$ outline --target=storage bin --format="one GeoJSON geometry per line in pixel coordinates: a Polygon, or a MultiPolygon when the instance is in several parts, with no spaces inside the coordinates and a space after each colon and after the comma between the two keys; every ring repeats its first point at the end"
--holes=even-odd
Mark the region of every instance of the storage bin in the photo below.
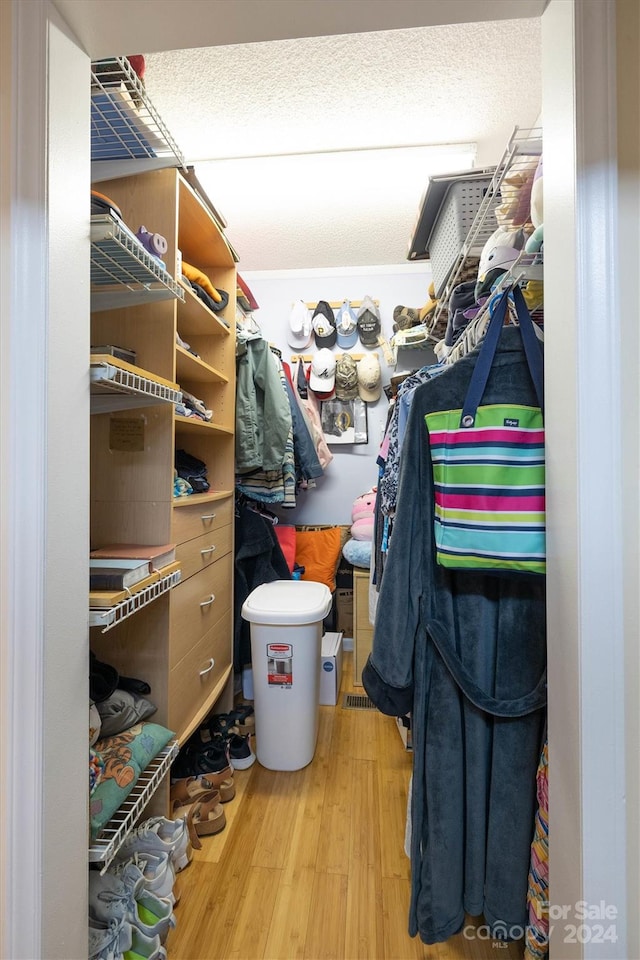
{"type": "MultiPolygon", "coordinates": [[[[448,188],[428,241],[428,247],[436,298],[441,296],[464,243],[477,215],[484,196],[491,183],[491,176],[455,181],[448,188]]],[[[498,192],[490,204],[482,224],[475,237],[472,249],[467,251],[468,255],[479,255],[486,242],[497,228],[495,209],[501,200],[498,192]]]]}

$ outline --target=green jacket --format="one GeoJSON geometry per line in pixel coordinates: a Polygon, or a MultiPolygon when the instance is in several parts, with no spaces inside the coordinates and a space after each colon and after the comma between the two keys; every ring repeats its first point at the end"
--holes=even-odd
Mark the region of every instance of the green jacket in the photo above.
{"type": "Polygon", "coordinates": [[[292,419],[288,398],[283,388],[275,357],[264,339],[257,338],[240,345],[247,350],[237,357],[236,414],[236,472],[245,473],[256,470],[273,471],[282,469],[287,438],[292,425],[292,419]]]}

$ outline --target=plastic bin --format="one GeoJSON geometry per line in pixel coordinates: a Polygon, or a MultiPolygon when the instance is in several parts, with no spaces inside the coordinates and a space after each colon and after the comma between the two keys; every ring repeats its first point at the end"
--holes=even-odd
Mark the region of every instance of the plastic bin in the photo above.
{"type": "Polygon", "coordinates": [[[250,623],[257,760],[266,768],[281,771],[293,771],[306,766],[313,758],[317,739],[322,630],[322,622],[330,610],[332,599],[329,589],[323,584],[310,581],[280,581],[259,585],[246,599],[242,608],[242,617],[250,623]]]}

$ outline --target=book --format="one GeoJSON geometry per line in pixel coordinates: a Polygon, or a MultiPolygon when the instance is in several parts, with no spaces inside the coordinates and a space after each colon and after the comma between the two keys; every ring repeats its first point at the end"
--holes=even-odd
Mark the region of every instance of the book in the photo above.
{"type": "Polygon", "coordinates": [[[90,559],[90,569],[89,582],[90,590],[120,590],[130,588],[150,575],[150,564],[148,560],[101,559],[90,559]]]}
{"type": "Polygon", "coordinates": [[[112,607],[125,600],[142,592],[162,579],[169,576],[181,568],[179,562],[173,562],[159,572],[154,572],[135,585],[131,589],[121,590],[99,591],[95,590],[89,592],[89,604],[90,608],[95,608],[104,609],[112,607]]]}
{"type": "Polygon", "coordinates": [[[105,545],[90,552],[90,558],[103,560],[111,558],[123,560],[146,560],[150,563],[150,571],[156,571],[175,561],[175,555],[176,549],[175,544],[151,545],[137,544],[125,544],[117,543],[105,545]]]}

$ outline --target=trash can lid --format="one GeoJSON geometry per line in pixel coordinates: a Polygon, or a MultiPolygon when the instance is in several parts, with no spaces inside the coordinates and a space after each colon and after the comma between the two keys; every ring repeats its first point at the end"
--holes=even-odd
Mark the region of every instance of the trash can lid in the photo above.
{"type": "Polygon", "coordinates": [[[312,623],[322,621],[331,608],[332,597],[328,587],[324,584],[312,581],[279,580],[263,584],[254,589],[244,602],[241,613],[244,619],[252,623],[291,625],[312,623]]]}

